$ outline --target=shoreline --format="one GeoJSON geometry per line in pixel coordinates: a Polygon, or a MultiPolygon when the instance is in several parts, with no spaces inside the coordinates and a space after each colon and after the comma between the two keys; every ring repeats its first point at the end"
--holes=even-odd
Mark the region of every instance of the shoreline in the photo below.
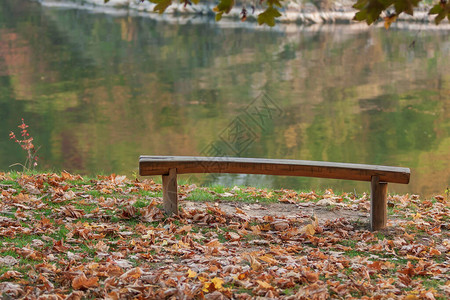
{"type": "MultiPolygon", "coordinates": [[[[213,22],[221,26],[229,27],[231,22],[233,27],[245,27],[250,25],[254,27],[257,15],[263,10],[257,8],[254,12],[249,14],[245,22],[240,22],[240,14],[242,6],[237,5],[231,10],[229,14],[224,14],[222,21],[216,22],[214,18],[215,14],[213,11],[215,4],[201,4],[184,7],[183,3],[169,6],[164,14],[159,14],[153,11],[156,4],[147,1],[141,3],[131,0],[110,0],[107,4],[103,4],[103,0],[32,0],[39,2],[42,6],[55,8],[68,9],[76,9],[87,10],[93,13],[100,13],[117,16],[135,16],[146,17],[158,21],[164,21],[172,23],[198,23],[213,22]]],[[[277,26],[290,25],[302,26],[325,25],[362,25],[367,28],[374,27],[382,27],[384,22],[377,22],[369,27],[363,22],[352,21],[356,10],[350,7],[353,2],[346,0],[343,2],[336,2],[330,10],[324,11],[318,10],[312,3],[300,4],[292,2],[280,10],[282,15],[277,22],[277,26]]],[[[450,30],[450,23],[444,22],[438,26],[434,24],[434,16],[428,15],[427,7],[423,6],[418,9],[413,16],[403,14],[392,24],[391,28],[408,29],[419,26],[422,28],[425,24],[429,29],[444,30],[450,30]]]]}

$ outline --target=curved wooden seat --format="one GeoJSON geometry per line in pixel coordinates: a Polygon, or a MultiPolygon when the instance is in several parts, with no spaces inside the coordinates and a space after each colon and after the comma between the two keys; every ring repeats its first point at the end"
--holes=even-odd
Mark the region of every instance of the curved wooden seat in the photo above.
{"type": "Polygon", "coordinates": [[[280,159],[245,158],[235,157],[203,157],[181,156],[141,156],[139,162],[139,172],[140,176],[163,175],[163,200],[166,213],[171,214],[178,214],[176,174],[193,173],[224,173],[257,174],[291,176],[314,177],[352,180],[371,181],[371,230],[377,230],[385,227],[387,220],[387,182],[395,183],[408,184],[410,179],[410,168],[344,163],[280,159]]]}

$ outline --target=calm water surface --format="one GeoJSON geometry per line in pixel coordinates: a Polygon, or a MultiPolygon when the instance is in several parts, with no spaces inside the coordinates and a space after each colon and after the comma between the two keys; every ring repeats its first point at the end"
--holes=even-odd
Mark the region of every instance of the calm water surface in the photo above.
{"type": "MultiPolygon", "coordinates": [[[[250,157],[281,158],[405,166],[412,169],[411,185],[390,185],[390,192],[430,194],[443,193],[450,182],[450,32],[446,30],[430,30],[425,26],[419,30],[408,30],[331,26],[316,29],[299,27],[289,32],[252,26],[227,28],[208,21],[198,24],[176,25],[141,17],[94,14],[84,10],[43,7],[32,1],[2,0],[0,7],[0,170],[8,170],[11,164],[24,161],[24,154],[8,137],[23,117],[40,148],[41,168],[93,174],[100,172],[132,175],[136,170],[139,155],[224,155],[250,157]]],[[[238,184],[303,189],[333,188],[339,191],[366,191],[369,187],[367,183],[323,179],[233,175],[197,179],[232,185],[238,184]]]]}

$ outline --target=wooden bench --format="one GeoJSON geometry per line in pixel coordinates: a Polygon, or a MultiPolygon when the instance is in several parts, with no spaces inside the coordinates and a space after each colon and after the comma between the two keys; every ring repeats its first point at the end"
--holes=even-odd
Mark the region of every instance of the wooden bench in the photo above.
{"type": "Polygon", "coordinates": [[[410,177],[410,168],[357,164],[325,162],[314,161],[266,159],[256,158],[216,157],[163,156],[140,156],[139,171],[140,176],[162,175],[163,195],[163,204],[166,214],[178,214],[177,183],[177,174],[202,173],[224,173],[255,174],[314,177],[366,181],[371,182],[371,201],[370,224],[371,231],[386,228],[387,218],[387,183],[393,183],[408,184],[410,177]]]}

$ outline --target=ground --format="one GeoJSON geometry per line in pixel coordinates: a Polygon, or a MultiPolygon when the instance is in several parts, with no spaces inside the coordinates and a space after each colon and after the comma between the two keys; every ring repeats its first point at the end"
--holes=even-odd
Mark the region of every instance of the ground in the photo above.
{"type": "Polygon", "coordinates": [[[89,179],[63,172],[30,174],[0,173],[0,292],[2,298],[55,299],[248,299],[261,297],[265,299],[447,299],[450,295],[450,265],[449,208],[448,195],[437,195],[430,199],[423,199],[418,195],[389,195],[388,229],[376,232],[368,231],[370,195],[335,194],[330,189],[321,193],[262,189],[251,187],[198,187],[194,185],[179,185],[180,216],[166,217],[161,210],[161,185],[147,179],[134,179],[113,175],[89,179]]]}

